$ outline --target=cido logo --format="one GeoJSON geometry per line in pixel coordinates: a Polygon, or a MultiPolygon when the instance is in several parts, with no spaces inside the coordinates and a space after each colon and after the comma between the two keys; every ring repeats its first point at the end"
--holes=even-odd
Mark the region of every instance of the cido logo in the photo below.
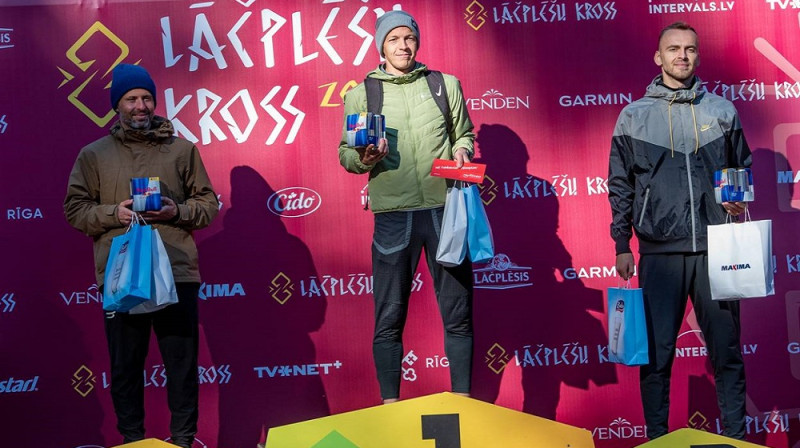
{"type": "Polygon", "coordinates": [[[289,187],[280,190],[271,195],[267,202],[268,209],[273,213],[282,217],[293,218],[306,216],[318,210],[322,201],[321,196],[315,191],[311,189],[303,187],[289,187]]]}

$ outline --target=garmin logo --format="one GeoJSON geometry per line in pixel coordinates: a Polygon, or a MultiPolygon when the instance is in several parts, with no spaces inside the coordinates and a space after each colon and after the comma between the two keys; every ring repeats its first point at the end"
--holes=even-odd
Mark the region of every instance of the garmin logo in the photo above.
{"type": "Polygon", "coordinates": [[[318,210],[322,201],[321,197],[316,191],[303,187],[288,187],[276,192],[268,199],[267,204],[269,210],[273,213],[282,217],[293,218],[306,216],[318,210]]]}
{"type": "Polygon", "coordinates": [[[559,105],[563,107],[586,107],[612,105],[617,105],[630,104],[633,100],[633,94],[629,92],[627,93],[593,93],[577,95],[564,95],[559,98],[559,105]]]}
{"type": "Polygon", "coordinates": [[[746,263],[742,264],[724,265],[720,266],[722,271],[734,271],[738,270],[751,269],[751,268],[750,264],[746,263]]]}

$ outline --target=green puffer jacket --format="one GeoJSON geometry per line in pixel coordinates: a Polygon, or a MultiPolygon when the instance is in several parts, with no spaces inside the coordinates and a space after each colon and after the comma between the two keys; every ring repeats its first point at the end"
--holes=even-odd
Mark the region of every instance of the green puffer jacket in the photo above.
{"type": "MultiPolygon", "coordinates": [[[[366,76],[383,80],[384,99],[382,112],[385,117],[386,135],[389,146],[389,154],[374,166],[362,165],[358,152],[347,144],[345,122],[339,147],[340,164],[349,172],[358,174],[369,173],[369,192],[371,208],[374,213],[432,208],[444,205],[446,190],[445,179],[429,176],[434,159],[452,159],[455,148],[465,148],[472,158],[474,140],[473,125],[469,117],[459,80],[453,76],[444,74],[444,80],[453,119],[453,134],[448,138],[445,120],[433,97],[423,73],[428,69],[419,62],[413,72],[400,76],[390,75],[377,68],[366,76]]],[[[361,83],[345,95],[345,115],[354,114],[367,111],[366,87],[361,83]]]]}

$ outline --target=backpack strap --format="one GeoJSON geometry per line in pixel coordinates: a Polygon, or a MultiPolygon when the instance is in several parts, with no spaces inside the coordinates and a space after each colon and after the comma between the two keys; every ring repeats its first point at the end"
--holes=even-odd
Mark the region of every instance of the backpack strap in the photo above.
{"type": "MultiPolygon", "coordinates": [[[[426,71],[424,75],[429,87],[432,97],[440,110],[445,120],[447,133],[449,138],[453,130],[453,121],[448,96],[447,90],[445,86],[443,74],[439,71],[426,71]]],[[[382,81],[374,78],[366,77],[364,81],[367,99],[367,111],[376,114],[381,114],[383,103],[383,94],[382,81]]]]}
{"type": "Polygon", "coordinates": [[[383,90],[382,86],[383,82],[374,78],[366,77],[364,81],[367,97],[367,111],[376,114],[381,114],[383,103],[383,90]]]}
{"type": "Polygon", "coordinates": [[[452,134],[453,128],[453,121],[446,88],[445,85],[443,75],[440,71],[425,71],[425,77],[426,79],[433,98],[440,110],[445,120],[448,137],[452,134]]]}

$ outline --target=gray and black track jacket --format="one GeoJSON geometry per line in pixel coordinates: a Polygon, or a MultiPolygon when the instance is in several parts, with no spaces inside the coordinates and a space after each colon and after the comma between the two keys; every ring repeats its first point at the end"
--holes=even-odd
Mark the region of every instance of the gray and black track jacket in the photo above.
{"type": "Polygon", "coordinates": [[[730,101],[701,89],[701,81],[696,76],[691,88],[675,90],[665,87],[660,74],[649,84],[644,97],[628,105],[622,110],[614,130],[610,155],[608,185],[612,217],[611,232],[617,254],[631,252],[630,245],[633,230],[637,234],[640,254],[707,251],[707,225],[725,223],[726,212],[714,199],[714,171],[724,168],[750,167],[751,153],[744,137],[736,109],[730,101]]]}

